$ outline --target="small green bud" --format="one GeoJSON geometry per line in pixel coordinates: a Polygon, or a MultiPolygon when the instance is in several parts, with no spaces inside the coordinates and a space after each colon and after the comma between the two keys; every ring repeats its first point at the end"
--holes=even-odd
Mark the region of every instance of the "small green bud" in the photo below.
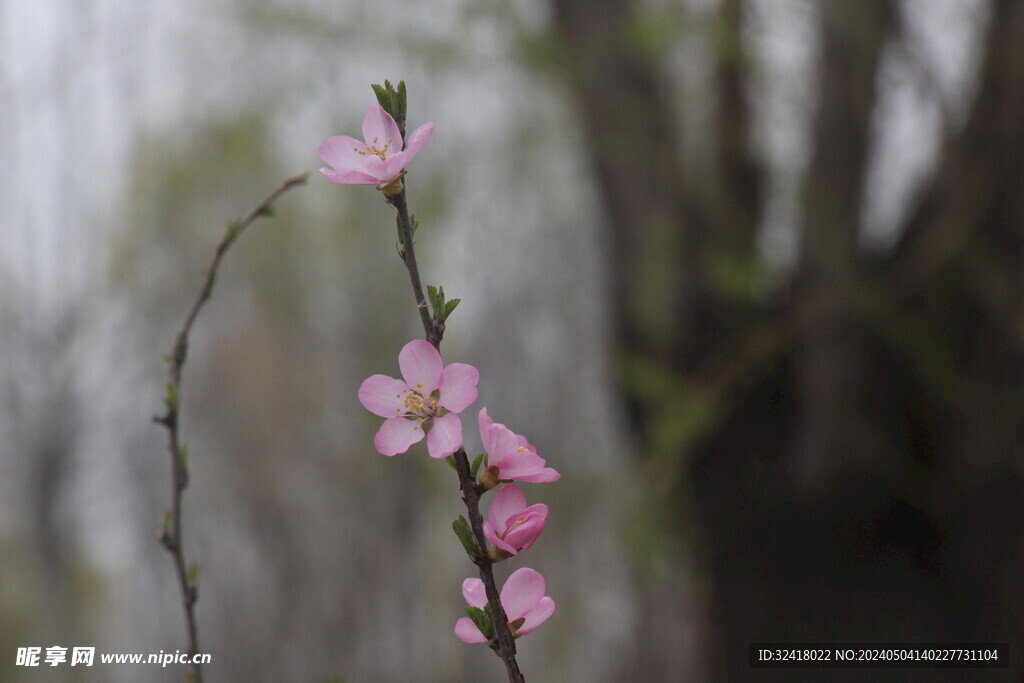
{"type": "Polygon", "coordinates": [[[233,240],[241,229],[242,225],[241,221],[236,219],[228,222],[226,228],[224,237],[224,241],[229,241],[233,240]]]}
{"type": "Polygon", "coordinates": [[[164,402],[168,410],[172,412],[177,410],[179,403],[179,398],[178,389],[176,385],[172,383],[167,383],[166,392],[164,402]]]}

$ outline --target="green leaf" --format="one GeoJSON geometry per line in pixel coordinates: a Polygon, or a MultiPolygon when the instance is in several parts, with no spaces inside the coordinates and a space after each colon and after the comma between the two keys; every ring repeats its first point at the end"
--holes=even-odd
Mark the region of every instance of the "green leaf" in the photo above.
{"type": "Polygon", "coordinates": [[[188,582],[190,586],[194,587],[198,585],[198,581],[200,572],[200,568],[198,563],[192,562],[188,567],[188,582]]]}
{"type": "Polygon", "coordinates": [[[404,81],[400,81],[396,89],[389,80],[385,80],[383,86],[376,84],[370,84],[372,88],[380,106],[394,119],[400,129],[404,131],[407,103],[406,89],[404,81]]]}
{"type": "Polygon", "coordinates": [[[460,297],[446,301],[444,305],[443,312],[443,317],[442,321],[447,319],[461,301],[460,297]]]}
{"type": "Polygon", "coordinates": [[[439,317],[444,308],[444,296],[443,287],[440,288],[428,285],[427,289],[431,307],[435,318],[439,321],[443,321],[443,319],[439,317]]]}
{"type": "MultiPolygon", "coordinates": [[[[388,111],[390,105],[390,99],[389,88],[376,84],[371,84],[371,86],[381,107],[388,111]]],[[[385,81],[386,86],[390,86],[389,81],[385,81]]]]}
{"type": "Polygon", "coordinates": [[[187,446],[182,443],[178,445],[178,452],[177,452],[179,463],[182,469],[187,469],[188,461],[188,453],[187,446]]]}
{"type": "Polygon", "coordinates": [[[458,471],[458,469],[453,455],[449,455],[444,459],[453,470],[458,471]]]}
{"type": "Polygon", "coordinates": [[[396,108],[397,114],[396,121],[398,120],[405,121],[407,110],[407,93],[405,81],[401,80],[398,84],[396,94],[396,108]]]}
{"type": "Polygon", "coordinates": [[[495,639],[493,621],[490,612],[488,604],[484,609],[470,606],[466,606],[466,612],[469,617],[480,630],[483,635],[489,640],[495,639]]]}
{"type": "Polygon", "coordinates": [[[471,465],[471,472],[473,477],[475,478],[484,459],[485,455],[484,453],[479,453],[474,459],[471,465]]]}
{"type": "Polygon", "coordinates": [[[461,301],[461,299],[454,299],[446,301],[443,287],[436,287],[428,285],[427,290],[434,319],[443,323],[457,306],[461,301]]]}
{"type": "Polygon", "coordinates": [[[479,547],[476,538],[464,516],[460,515],[458,519],[453,522],[453,530],[469,556],[475,561],[479,557],[480,553],[479,547]]]}
{"type": "Polygon", "coordinates": [[[262,216],[268,217],[272,217],[276,214],[273,205],[267,205],[260,209],[257,215],[262,216]]]}

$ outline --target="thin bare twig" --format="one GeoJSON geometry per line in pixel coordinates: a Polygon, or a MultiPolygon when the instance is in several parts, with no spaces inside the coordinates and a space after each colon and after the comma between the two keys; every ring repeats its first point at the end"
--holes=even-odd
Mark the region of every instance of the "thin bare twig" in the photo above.
{"type": "Polygon", "coordinates": [[[433,319],[427,306],[420,278],[412,234],[412,225],[408,211],[404,189],[398,195],[388,200],[397,210],[402,233],[402,241],[399,247],[399,253],[408,270],[412,287],[422,324],[424,328],[427,341],[438,349],[443,336],[444,325],[433,319]]]}
{"type": "Polygon", "coordinates": [[[161,543],[172,555],[178,580],[188,635],[188,644],[193,680],[197,683],[202,683],[202,669],[195,659],[199,646],[194,608],[198,593],[198,564],[187,565],[183,545],[182,502],[183,493],[189,482],[187,455],[184,445],[181,441],[179,427],[182,375],[187,356],[189,334],[202,307],[210,297],[215,282],[217,270],[228,249],[247,227],[261,216],[269,216],[274,202],[287,191],[305,183],[308,174],[301,174],[287,180],[240,219],[231,222],[216,249],[214,257],[206,271],[200,292],[175,339],[168,361],[169,369],[169,380],[165,399],[166,411],[163,415],[154,417],[154,421],[166,428],[168,433],[168,450],[171,456],[172,476],[172,508],[165,514],[160,536],[161,543]]]}
{"type": "MultiPolygon", "coordinates": [[[[480,577],[484,585],[495,629],[495,640],[489,644],[506,666],[510,683],[525,683],[525,679],[520,671],[517,663],[515,642],[509,627],[492,571],[493,561],[484,554],[480,554],[474,560],[478,567],[480,577]]],[[[415,255],[411,223],[404,189],[398,195],[388,200],[397,209],[402,238],[399,252],[408,270],[414,295],[427,340],[438,349],[444,333],[444,324],[432,317],[426,304],[415,255]]],[[[487,542],[483,532],[483,520],[479,507],[480,498],[485,490],[473,479],[468,458],[464,448],[460,448],[454,455],[463,500],[467,508],[470,524],[479,547],[483,549],[487,548],[487,542]]]]}

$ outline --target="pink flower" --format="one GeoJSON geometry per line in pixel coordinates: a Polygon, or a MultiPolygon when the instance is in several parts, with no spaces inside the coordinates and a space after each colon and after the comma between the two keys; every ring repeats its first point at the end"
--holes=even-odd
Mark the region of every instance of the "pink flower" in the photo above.
{"type": "Polygon", "coordinates": [[[525,496],[519,487],[514,484],[508,484],[499,491],[491,505],[483,529],[486,537],[493,545],[489,552],[492,560],[499,561],[514,555],[520,550],[529,549],[544,529],[548,515],[548,507],[543,504],[537,504],[527,507],[525,496]]]}
{"type": "Polygon", "coordinates": [[[379,453],[390,456],[405,452],[413,444],[423,439],[425,427],[430,426],[427,442],[430,457],[443,458],[462,447],[462,425],[457,413],[464,410],[478,398],[479,371],[471,365],[456,362],[444,367],[439,352],[426,340],[414,340],[405,345],[399,355],[399,364],[404,381],[378,374],[365,379],[358,390],[358,398],[365,408],[376,415],[387,418],[375,436],[374,444],[379,453]]]}
{"type": "Polygon", "coordinates": [[[318,156],[333,168],[320,168],[321,172],[332,182],[346,184],[375,184],[383,188],[401,177],[402,171],[432,134],[434,123],[428,123],[418,128],[409,136],[408,143],[403,150],[403,140],[396,121],[378,103],[368,109],[363,121],[362,130],[365,142],[346,136],[334,136],[327,139],[318,149],[318,156]]]}
{"type": "Polygon", "coordinates": [[[504,425],[493,421],[484,407],[479,414],[479,425],[481,437],[485,448],[487,468],[481,472],[479,481],[487,490],[501,483],[515,480],[529,482],[549,482],[559,480],[560,474],[552,468],[545,467],[546,461],[538,455],[536,449],[525,437],[515,434],[504,425]]]}
{"type": "MultiPolygon", "coordinates": [[[[545,595],[545,581],[542,575],[530,568],[521,568],[511,574],[500,592],[500,600],[513,635],[517,637],[528,634],[551,616],[555,608],[553,599],[545,595]]],[[[457,620],[455,627],[455,635],[466,643],[480,643],[487,642],[487,638],[470,618],[464,617],[457,620]]],[[[484,585],[480,579],[470,578],[463,582],[463,594],[468,604],[482,609],[487,603],[484,585]]]]}

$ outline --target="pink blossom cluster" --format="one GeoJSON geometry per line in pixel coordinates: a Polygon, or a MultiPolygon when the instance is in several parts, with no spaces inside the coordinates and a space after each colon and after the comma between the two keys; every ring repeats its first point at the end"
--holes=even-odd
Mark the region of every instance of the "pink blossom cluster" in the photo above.
{"type": "MultiPolygon", "coordinates": [[[[403,453],[426,436],[428,454],[434,458],[446,458],[463,448],[461,413],[478,399],[479,372],[473,366],[461,363],[444,364],[438,350],[426,340],[414,340],[405,345],[399,355],[400,380],[377,373],[363,381],[358,393],[361,404],[372,413],[385,419],[373,440],[378,453],[389,456],[403,453]]],[[[543,504],[528,505],[525,494],[513,481],[538,483],[556,481],[561,475],[547,464],[529,441],[491,418],[485,407],[478,414],[479,431],[485,450],[477,481],[483,491],[503,485],[491,503],[483,530],[489,545],[487,555],[494,562],[505,560],[532,546],[546,526],[549,508],[543,504]]],[[[513,636],[525,635],[549,618],[554,610],[554,601],[545,594],[545,579],[533,569],[521,568],[511,574],[499,594],[513,636]]],[[[455,634],[466,643],[486,642],[488,638],[471,618],[462,617],[456,622],[455,634]]],[[[487,603],[482,580],[470,578],[463,582],[463,594],[470,608],[483,608],[487,603]]]]}

